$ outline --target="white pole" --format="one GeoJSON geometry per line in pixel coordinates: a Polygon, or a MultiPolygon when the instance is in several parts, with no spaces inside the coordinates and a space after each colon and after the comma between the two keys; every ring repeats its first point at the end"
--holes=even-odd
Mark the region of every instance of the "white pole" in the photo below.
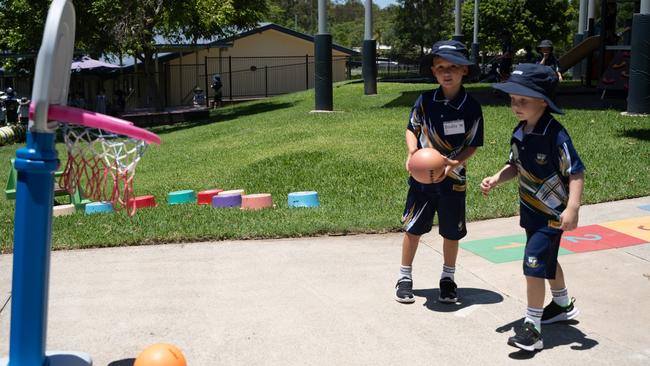
{"type": "Polygon", "coordinates": [[[324,0],[319,0],[318,3],[318,34],[327,34],[327,24],[326,5],[326,1],[324,0]]]}
{"type": "Polygon", "coordinates": [[[474,9],[474,22],[473,39],[473,43],[477,44],[478,42],[478,37],[479,17],[479,0],[475,0],[474,9]]]}
{"type": "Polygon", "coordinates": [[[365,0],[365,21],[364,36],[364,40],[372,40],[373,38],[372,25],[373,21],[372,16],[372,0],[365,0]]]}
{"type": "MultiPolygon", "coordinates": [[[[596,5],[596,0],[589,0],[588,11],[588,19],[595,19],[596,5]]],[[[605,0],[600,0],[603,1],[605,0]]]]}
{"type": "Polygon", "coordinates": [[[640,9],[640,14],[650,14],[650,0],[641,0],[640,9]]]}
{"type": "Polygon", "coordinates": [[[461,1],[459,0],[455,0],[455,37],[457,37],[461,36],[461,1]]]}
{"type": "Polygon", "coordinates": [[[588,3],[587,5],[587,0],[580,0],[579,16],[578,27],[578,33],[579,35],[583,35],[586,28],[586,17],[587,9],[588,3]]]}

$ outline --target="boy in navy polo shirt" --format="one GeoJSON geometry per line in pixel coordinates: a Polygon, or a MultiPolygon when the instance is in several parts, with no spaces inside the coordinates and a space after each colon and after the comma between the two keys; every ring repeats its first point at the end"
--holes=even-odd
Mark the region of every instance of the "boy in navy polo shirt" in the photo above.
{"type": "Polygon", "coordinates": [[[454,279],[459,240],[466,235],[465,218],[465,196],[466,184],[465,163],[483,143],[483,121],[481,105],[468,95],[462,85],[463,77],[467,76],[474,65],[467,58],[467,50],[460,41],[439,41],[433,45],[432,53],[433,57],[431,69],[441,87],[435,90],[428,91],[420,95],[411,111],[405,137],[408,150],[406,162],[407,171],[410,158],[418,149],[427,147],[436,149],[445,157],[446,165],[444,172],[430,184],[422,184],[409,177],[409,189],[402,221],[405,231],[402,246],[401,266],[396,287],[396,301],[403,303],[412,303],[416,300],[413,295],[412,264],[421,236],[431,230],[435,213],[438,212],[439,222],[439,233],[443,238],[443,256],[444,262],[441,276],[439,301],[454,304],[457,300],[457,286],[454,279]]]}
{"type": "Polygon", "coordinates": [[[552,96],[558,81],[556,72],[547,66],[536,64],[520,64],[506,83],[492,84],[494,88],[510,94],[512,110],[520,122],[512,132],[510,157],[505,166],[495,175],[483,179],[480,187],[484,195],[499,184],[519,176],[520,224],[526,231],[527,239],[524,256],[523,271],[526,278],[528,306],[522,330],[508,340],[509,344],[527,351],[542,350],[541,325],[572,319],[579,314],[574,304],[575,299],[569,299],[562,268],[557,259],[562,232],[577,228],[578,214],[584,181],[584,166],[574,148],[568,133],[550,112],[564,114],[553,102],[552,96]],[[544,309],[545,279],[549,281],[553,299],[544,309]]]}

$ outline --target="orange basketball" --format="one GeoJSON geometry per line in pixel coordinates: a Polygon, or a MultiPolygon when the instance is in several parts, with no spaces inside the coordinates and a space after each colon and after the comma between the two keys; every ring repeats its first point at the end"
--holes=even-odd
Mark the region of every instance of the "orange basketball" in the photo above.
{"type": "Polygon", "coordinates": [[[414,153],[409,160],[408,169],[412,177],[417,181],[424,184],[429,184],[433,183],[433,179],[439,176],[443,173],[445,166],[445,161],[442,155],[436,150],[432,148],[422,148],[414,153]]]}
{"type": "Polygon", "coordinates": [[[187,366],[187,364],[183,354],[178,348],[170,344],[162,343],[154,344],[148,347],[139,354],[134,363],[133,366],[187,366]]]}

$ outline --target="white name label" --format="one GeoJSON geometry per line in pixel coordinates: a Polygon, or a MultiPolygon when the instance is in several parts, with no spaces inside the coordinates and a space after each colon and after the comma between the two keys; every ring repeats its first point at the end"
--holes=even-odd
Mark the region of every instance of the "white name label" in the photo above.
{"type": "Polygon", "coordinates": [[[448,121],[443,123],[444,131],[445,135],[451,135],[465,133],[464,120],[455,120],[451,121],[448,121]]]}

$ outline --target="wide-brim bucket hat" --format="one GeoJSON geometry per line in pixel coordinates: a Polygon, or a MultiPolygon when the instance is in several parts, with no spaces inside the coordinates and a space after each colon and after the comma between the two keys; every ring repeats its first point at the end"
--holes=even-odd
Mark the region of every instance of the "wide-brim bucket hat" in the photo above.
{"type": "Polygon", "coordinates": [[[538,44],[537,49],[546,48],[554,49],[552,48],[554,47],[552,41],[548,40],[543,40],[538,44]]]}
{"type": "Polygon", "coordinates": [[[551,68],[547,66],[539,64],[527,64],[519,64],[511,74],[509,79],[503,83],[492,84],[492,87],[503,92],[510,94],[543,99],[547,104],[550,110],[555,113],[565,114],[555,103],[553,99],[558,80],[556,72],[551,68]]]}
{"type": "Polygon", "coordinates": [[[432,66],[433,57],[440,57],[456,65],[468,66],[468,73],[464,78],[464,80],[471,80],[480,74],[480,70],[477,64],[468,59],[468,51],[463,43],[455,40],[445,40],[443,41],[439,41],[433,44],[430,54],[425,57],[425,62],[432,66]]]}

